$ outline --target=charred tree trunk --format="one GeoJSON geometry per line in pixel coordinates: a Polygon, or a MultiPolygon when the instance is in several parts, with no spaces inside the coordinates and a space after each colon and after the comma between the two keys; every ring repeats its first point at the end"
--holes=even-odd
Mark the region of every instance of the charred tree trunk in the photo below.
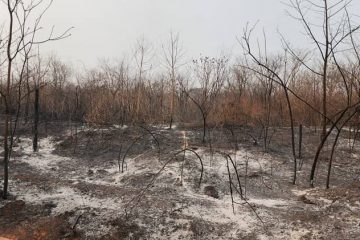
{"type": "Polygon", "coordinates": [[[202,114],[203,122],[203,131],[202,142],[204,143],[206,142],[206,138],[207,122],[207,114],[200,108],[202,114]]]}
{"type": "Polygon", "coordinates": [[[38,86],[36,86],[35,91],[34,111],[34,117],[33,134],[33,150],[34,152],[38,151],[38,130],[39,120],[39,116],[40,110],[39,112],[40,94],[40,90],[38,86]]]}
{"type": "Polygon", "coordinates": [[[302,157],[302,144],[303,130],[303,126],[301,123],[299,126],[299,151],[298,156],[300,160],[302,157]]]}
{"type": "Polygon", "coordinates": [[[10,123],[9,114],[10,114],[9,111],[8,107],[6,107],[5,114],[6,114],[5,118],[4,135],[4,176],[3,195],[3,199],[7,199],[8,186],[9,172],[9,148],[8,144],[9,128],[9,121],[10,123]]]}
{"type": "Polygon", "coordinates": [[[27,123],[28,123],[29,117],[30,99],[30,92],[31,92],[29,80],[29,67],[27,62],[27,66],[26,81],[26,100],[24,112],[24,122],[27,123]]]}
{"type": "Polygon", "coordinates": [[[329,55],[330,49],[330,45],[331,43],[329,38],[330,36],[330,24],[329,22],[330,18],[329,14],[328,1],[324,0],[324,23],[325,43],[324,62],[323,66],[322,85],[322,115],[323,113],[322,120],[322,130],[321,139],[325,138],[327,130],[327,85],[328,69],[329,61],[330,53],[329,55]]]}
{"type": "Polygon", "coordinates": [[[332,167],[333,159],[334,154],[335,150],[338,140],[339,136],[340,136],[341,130],[338,130],[338,131],[333,144],[332,147],[331,154],[328,166],[327,180],[326,183],[326,189],[329,189],[330,187],[330,180],[332,167]]]}
{"type": "Polygon", "coordinates": [[[333,144],[332,147],[331,154],[328,166],[328,171],[327,175],[326,188],[329,189],[330,185],[330,180],[332,167],[335,150],[336,146],[342,130],[345,125],[352,119],[357,112],[356,110],[355,112],[348,117],[338,130],[338,131],[333,144]]]}
{"type": "Polygon", "coordinates": [[[294,171],[293,182],[294,186],[296,184],[297,174],[297,160],[295,144],[295,137],[294,122],[293,113],[289,95],[287,89],[285,85],[284,88],[287,103],[288,107],[290,121],[291,129],[291,136],[292,152],[294,163],[294,171]]]}
{"type": "Polygon", "coordinates": [[[321,152],[328,138],[333,130],[339,122],[344,116],[349,109],[350,108],[346,108],[340,115],[337,119],[332,125],[329,131],[327,131],[326,135],[322,138],[320,143],[317,149],[313,162],[310,175],[310,186],[313,187],[314,187],[315,172],[317,167],[318,162],[320,155],[321,152]]]}
{"type": "Polygon", "coordinates": [[[174,80],[172,80],[172,86],[173,84],[172,88],[170,108],[170,118],[169,129],[172,129],[174,120],[174,109],[175,105],[174,107],[175,101],[175,93],[174,80]]]}
{"type": "Polygon", "coordinates": [[[13,26],[14,18],[13,11],[10,6],[10,1],[8,1],[8,8],[10,20],[9,25],[9,33],[7,47],[7,59],[8,63],[7,70],[7,75],[6,94],[4,98],[5,102],[5,112],[4,135],[3,145],[4,153],[4,174],[3,195],[3,199],[7,199],[8,188],[9,172],[9,147],[8,143],[10,119],[10,106],[11,108],[10,100],[11,102],[10,90],[12,71],[12,67],[13,59],[11,55],[11,51],[13,34],[13,26]]]}

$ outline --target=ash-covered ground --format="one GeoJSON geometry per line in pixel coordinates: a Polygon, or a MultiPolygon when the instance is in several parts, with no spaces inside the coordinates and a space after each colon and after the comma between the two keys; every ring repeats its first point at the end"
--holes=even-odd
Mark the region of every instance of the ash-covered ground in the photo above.
{"type": "Polygon", "coordinates": [[[326,171],[331,144],[325,147],[317,172],[316,188],[309,188],[308,180],[313,157],[319,140],[318,133],[305,128],[303,142],[302,165],[296,186],[292,185],[293,163],[290,148],[289,129],[272,129],[270,147],[265,150],[261,138],[255,145],[253,136],[260,136],[256,130],[247,128],[235,128],[232,135],[229,130],[219,128],[211,130],[211,141],[201,144],[201,129],[178,127],[170,130],[161,126],[134,127],[118,126],[95,128],[78,126],[69,128],[52,126],[58,130],[42,133],[38,152],[33,154],[31,136],[24,132],[17,138],[11,160],[10,199],[0,201],[0,239],[289,239],[360,239],[360,166],[359,162],[360,150],[359,144],[342,136],[337,148],[333,169],[330,190],[325,190],[326,171]]]}

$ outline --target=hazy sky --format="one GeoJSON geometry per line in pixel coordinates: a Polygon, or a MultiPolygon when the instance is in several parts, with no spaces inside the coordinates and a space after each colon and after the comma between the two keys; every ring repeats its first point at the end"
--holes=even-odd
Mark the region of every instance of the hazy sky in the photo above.
{"type": "MultiPolygon", "coordinates": [[[[55,25],[57,30],[60,31],[73,25],[72,36],[68,39],[42,46],[43,51],[55,53],[66,61],[76,64],[82,63],[92,66],[101,58],[120,58],[125,54],[130,55],[137,39],[144,35],[147,40],[160,50],[161,43],[167,40],[170,31],[179,32],[186,53],[189,58],[195,58],[201,55],[218,55],[222,50],[233,55],[240,54],[240,49],[236,41],[236,36],[240,36],[246,23],[254,24],[259,20],[258,27],[260,35],[263,27],[268,35],[269,48],[277,50],[281,46],[277,29],[281,32],[299,48],[306,44],[300,32],[303,28],[287,15],[285,11],[286,7],[281,0],[101,0],[55,0],[44,21],[46,26],[55,25]]],[[[359,2],[353,6],[360,13],[359,2]]]]}

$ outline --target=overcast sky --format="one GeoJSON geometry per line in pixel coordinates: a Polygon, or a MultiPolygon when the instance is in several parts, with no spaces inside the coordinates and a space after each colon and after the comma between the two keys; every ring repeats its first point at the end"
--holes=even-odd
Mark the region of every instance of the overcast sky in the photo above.
{"type": "MultiPolygon", "coordinates": [[[[68,27],[73,26],[71,38],[43,46],[42,50],[46,52],[53,52],[66,61],[76,64],[82,63],[88,66],[96,65],[98,59],[105,58],[111,59],[118,58],[125,54],[130,55],[137,39],[143,36],[156,47],[160,48],[162,42],[166,41],[170,31],[178,32],[183,43],[188,58],[195,58],[201,55],[216,56],[221,52],[230,53],[234,56],[241,53],[235,37],[241,35],[244,27],[247,23],[253,24],[259,21],[258,26],[259,33],[265,28],[268,38],[269,49],[275,50],[281,47],[280,38],[277,29],[298,47],[303,47],[306,43],[300,32],[304,30],[296,21],[288,16],[285,11],[286,7],[281,0],[101,0],[55,0],[44,21],[44,26],[55,25],[58,32],[68,27]]],[[[355,3],[352,11],[360,12],[360,3],[355,3]]]]}

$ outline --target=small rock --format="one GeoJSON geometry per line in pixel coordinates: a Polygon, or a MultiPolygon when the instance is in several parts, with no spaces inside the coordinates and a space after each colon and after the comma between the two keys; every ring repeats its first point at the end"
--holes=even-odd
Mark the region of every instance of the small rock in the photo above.
{"type": "Polygon", "coordinates": [[[92,175],[94,174],[94,171],[90,169],[90,171],[89,169],[87,174],[91,176],[92,175]]]}
{"type": "Polygon", "coordinates": [[[105,175],[109,173],[105,170],[100,169],[102,170],[97,170],[97,171],[98,174],[105,175]]]}
{"type": "Polygon", "coordinates": [[[57,207],[57,204],[56,204],[52,202],[46,202],[48,203],[44,203],[44,205],[43,209],[45,213],[50,214],[51,214],[52,210],[52,209],[57,207]]]}
{"type": "Polygon", "coordinates": [[[53,202],[48,202],[44,204],[44,207],[47,209],[52,209],[57,207],[57,204],[53,202]]]}
{"type": "Polygon", "coordinates": [[[211,197],[218,199],[219,197],[219,196],[218,192],[214,186],[206,186],[204,189],[204,194],[211,197]]]}
{"type": "Polygon", "coordinates": [[[342,229],[341,228],[341,226],[339,222],[335,222],[334,224],[334,228],[338,230],[342,229]]]}
{"type": "Polygon", "coordinates": [[[310,200],[305,196],[307,195],[302,195],[299,197],[299,201],[301,201],[305,203],[306,204],[316,204],[310,200]]]}

